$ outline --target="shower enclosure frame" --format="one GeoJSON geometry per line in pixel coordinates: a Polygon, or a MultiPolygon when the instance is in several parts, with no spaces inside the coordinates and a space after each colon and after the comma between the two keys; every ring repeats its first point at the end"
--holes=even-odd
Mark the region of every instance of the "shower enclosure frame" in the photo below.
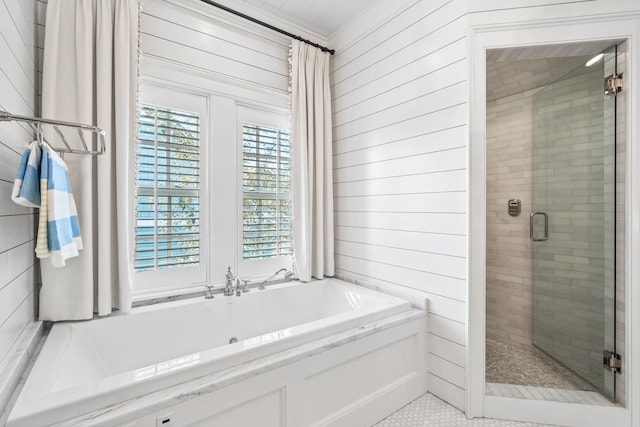
{"type": "Polygon", "coordinates": [[[495,17],[471,16],[469,46],[470,72],[469,76],[471,101],[470,105],[469,182],[469,275],[468,298],[466,415],[470,417],[484,416],[521,421],[553,423],[571,423],[582,426],[601,425],[631,426],[640,424],[640,340],[631,341],[631,335],[640,336],[640,292],[633,289],[640,289],[640,263],[630,261],[640,252],[640,197],[631,197],[640,190],[640,150],[635,132],[639,125],[636,111],[640,111],[640,92],[635,77],[640,67],[639,24],[640,12],[608,15],[599,15],[595,4],[588,18],[578,19],[561,15],[544,21],[526,22],[529,17],[518,16],[518,12],[507,12],[511,15],[500,20],[495,17]],[[486,244],[486,50],[597,41],[626,42],[629,50],[626,74],[626,146],[627,154],[625,188],[625,222],[626,226],[625,247],[626,308],[625,317],[626,341],[625,370],[628,400],[625,408],[485,396],[485,370],[486,244]],[[484,24],[483,20],[494,22],[521,22],[513,25],[498,25],[484,24]]]}

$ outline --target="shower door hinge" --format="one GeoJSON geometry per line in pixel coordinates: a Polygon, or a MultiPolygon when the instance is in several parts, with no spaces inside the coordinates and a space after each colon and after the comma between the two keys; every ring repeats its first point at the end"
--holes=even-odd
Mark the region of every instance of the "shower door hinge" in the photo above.
{"type": "Polygon", "coordinates": [[[605,369],[609,370],[613,373],[621,373],[621,367],[622,365],[621,360],[621,356],[618,354],[610,351],[604,350],[603,353],[603,362],[605,369]]]}
{"type": "Polygon", "coordinates": [[[622,73],[618,74],[612,74],[606,77],[604,81],[604,94],[607,95],[615,94],[622,91],[623,83],[622,73]]]}

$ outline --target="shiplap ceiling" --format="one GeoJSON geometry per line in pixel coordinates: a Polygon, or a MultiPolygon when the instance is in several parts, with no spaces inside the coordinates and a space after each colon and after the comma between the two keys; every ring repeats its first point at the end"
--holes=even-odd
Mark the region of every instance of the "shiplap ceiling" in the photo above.
{"type": "Polygon", "coordinates": [[[289,22],[298,27],[309,31],[327,40],[354,19],[365,9],[372,6],[380,0],[219,0],[218,2],[227,6],[242,11],[257,12],[250,15],[269,23],[269,16],[274,16],[280,20],[289,22]]]}

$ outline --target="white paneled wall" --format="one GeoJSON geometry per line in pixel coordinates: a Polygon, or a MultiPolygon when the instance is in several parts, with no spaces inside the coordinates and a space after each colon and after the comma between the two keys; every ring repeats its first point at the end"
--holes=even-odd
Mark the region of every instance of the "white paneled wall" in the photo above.
{"type": "MultiPolygon", "coordinates": [[[[605,1],[576,1],[570,3],[553,0],[488,0],[471,2],[460,0],[409,0],[399,3],[379,2],[328,42],[336,51],[333,66],[336,251],[336,266],[339,276],[382,285],[397,285],[426,292],[429,296],[430,391],[458,407],[465,408],[465,358],[467,342],[468,283],[467,268],[468,132],[469,90],[467,33],[471,23],[484,25],[594,14],[604,7],[605,1]]],[[[620,7],[630,9],[630,3],[620,7]]]]}
{"type": "Polygon", "coordinates": [[[228,19],[213,20],[202,11],[213,14],[219,13],[217,9],[199,2],[186,2],[162,0],[145,0],[141,21],[141,45],[145,56],[159,59],[232,80],[242,84],[284,91],[288,90],[288,42],[280,37],[276,40],[258,36],[247,30],[247,26],[257,27],[246,22],[237,25],[228,19]]]}
{"type": "MultiPolygon", "coordinates": [[[[21,156],[29,142],[33,141],[33,134],[28,126],[9,122],[0,122],[0,314],[0,375],[9,375],[5,371],[20,343],[23,334],[34,321],[39,277],[39,267],[34,254],[36,211],[32,209],[21,207],[11,202],[11,190],[21,156]]],[[[38,116],[41,75],[40,70],[43,43],[45,2],[36,0],[2,0],[0,6],[0,109],[19,115],[38,116]]]]}
{"type": "Polygon", "coordinates": [[[336,268],[339,275],[376,284],[392,284],[427,292],[429,297],[429,387],[432,392],[459,407],[464,407],[465,376],[467,187],[466,167],[467,111],[465,1],[411,1],[402,9],[387,3],[378,25],[367,28],[359,39],[340,45],[341,37],[329,42],[337,51],[333,65],[336,252],[336,268]]]}

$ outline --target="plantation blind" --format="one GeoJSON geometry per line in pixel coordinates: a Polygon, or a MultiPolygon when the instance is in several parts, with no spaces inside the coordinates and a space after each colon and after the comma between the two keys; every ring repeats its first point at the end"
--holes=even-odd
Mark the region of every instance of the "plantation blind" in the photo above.
{"type": "Polygon", "coordinates": [[[135,254],[134,267],[136,271],[144,271],[198,265],[200,260],[200,114],[150,105],[142,105],[138,123],[139,128],[136,158],[136,196],[137,202],[135,236],[135,254]]]}
{"type": "Polygon", "coordinates": [[[273,258],[292,254],[291,235],[291,207],[290,196],[291,186],[289,133],[278,129],[251,124],[243,124],[243,256],[244,260],[273,258]]]}

